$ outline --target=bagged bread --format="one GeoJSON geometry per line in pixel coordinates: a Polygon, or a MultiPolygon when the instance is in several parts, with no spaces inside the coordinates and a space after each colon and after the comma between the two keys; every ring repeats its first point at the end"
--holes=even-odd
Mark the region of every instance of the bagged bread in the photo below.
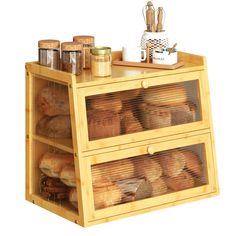
{"type": "Polygon", "coordinates": [[[38,108],[39,111],[48,116],[64,115],[68,115],[70,114],[69,105],[68,88],[65,86],[60,85],[56,84],[50,84],[49,86],[42,89],[38,95],[36,99],[36,104],[38,108]]]}
{"type": "Polygon", "coordinates": [[[44,116],[41,120],[40,119],[36,127],[36,132],[37,134],[53,138],[71,138],[72,134],[71,131],[71,127],[70,116],[64,116],[61,115],[53,117],[48,116],[44,116]]]}

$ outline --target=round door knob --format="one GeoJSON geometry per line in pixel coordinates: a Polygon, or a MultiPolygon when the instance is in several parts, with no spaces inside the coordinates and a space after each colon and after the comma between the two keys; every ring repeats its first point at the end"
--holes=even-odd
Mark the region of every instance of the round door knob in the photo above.
{"type": "Polygon", "coordinates": [[[150,146],[147,148],[147,152],[151,155],[155,153],[154,147],[150,146]]]}
{"type": "Polygon", "coordinates": [[[142,88],[146,88],[145,89],[149,87],[148,84],[148,82],[146,81],[142,81],[141,84],[142,88]]]}

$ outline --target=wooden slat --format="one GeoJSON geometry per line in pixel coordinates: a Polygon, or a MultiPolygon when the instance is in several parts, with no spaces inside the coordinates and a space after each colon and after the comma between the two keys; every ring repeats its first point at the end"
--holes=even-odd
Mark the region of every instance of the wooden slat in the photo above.
{"type": "Polygon", "coordinates": [[[32,63],[27,63],[26,66],[29,72],[33,73],[31,74],[39,75],[45,77],[49,80],[51,80],[60,83],[67,84],[71,83],[72,77],[73,75],[70,73],[65,72],[58,70],[51,69],[47,67],[43,66],[40,66],[38,63],[34,62],[30,62],[32,63]]]}
{"type": "Polygon", "coordinates": [[[69,153],[72,153],[73,155],[74,151],[73,150],[72,139],[61,139],[50,138],[38,135],[33,135],[33,139],[35,140],[51,146],[54,147],[58,148],[69,153]]]}

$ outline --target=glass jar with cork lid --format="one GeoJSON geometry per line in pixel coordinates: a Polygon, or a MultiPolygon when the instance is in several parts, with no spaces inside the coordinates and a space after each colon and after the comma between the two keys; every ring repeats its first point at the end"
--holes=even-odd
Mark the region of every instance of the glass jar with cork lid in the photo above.
{"type": "Polygon", "coordinates": [[[77,75],[81,74],[83,66],[83,58],[82,53],[83,45],[76,42],[65,42],[61,44],[62,56],[62,70],[77,75]]]}
{"type": "Polygon", "coordinates": [[[111,48],[109,47],[95,47],[91,49],[91,69],[93,76],[97,76],[101,77],[110,76],[111,74],[111,59],[112,61],[111,52],[111,48]]]}
{"type": "Polygon", "coordinates": [[[84,35],[78,35],[80,36],[75,36],[73,37],[73,41],[78,43],[83,44],[83,68],[86,69],[90,68],[91,67],[90,54],[90,49],[95,46],[95,40],[94,36],[84,35]]]}
{"type": "Polygon", "coordinates": [[[53,69],[60,69],[60,41],[58,40],[54,40],[50,39],[48,40],[42,40],[38,41],[38,49],[39,47],[38,54],[38,58],[39,64],[45,66],[49,67],[53,69]]]}

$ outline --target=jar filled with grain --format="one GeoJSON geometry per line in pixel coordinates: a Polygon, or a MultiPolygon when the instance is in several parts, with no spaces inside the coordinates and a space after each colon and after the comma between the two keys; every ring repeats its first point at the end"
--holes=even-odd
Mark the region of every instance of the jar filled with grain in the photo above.
{"type": "Polygon", "coordinates": [[[39,47],[38,54],[38,58],[39,64],[45,66],[49,67],[53,69],[60,69],[60,41],[56,40],[51,40],[51,39],[49,40],[42,40],[38,41],[38,49],[39,47]]]}
{"type": "Polygon", "coordinates": [[[95,47],[91,49],[91,68],[93,76],[100,76],[98,77],[110,76],[111,74],[111,59],[112,61],[111,52],[111,48],[109,47],[95,47]]]}
{"type": "Polygon", "coordinates": [[[83,58],[82,53],[83,45],[76,42],[65,42],[61,44],[62,56],[62,70],[77,75],[81,74],[82,70],[83,62],[83,58]]]}
{"type": "Polygon", "coordinates": [[[90,55],[90,51],[93,46],[94,48],[95,43],[95,39],[94,36],[85,35],[81,35],[79,36],[75,36],[73,37],[73,41],[79,43],[83,45],[83,68],[86,69],[90,68],[91,66],[90,55]]]}

